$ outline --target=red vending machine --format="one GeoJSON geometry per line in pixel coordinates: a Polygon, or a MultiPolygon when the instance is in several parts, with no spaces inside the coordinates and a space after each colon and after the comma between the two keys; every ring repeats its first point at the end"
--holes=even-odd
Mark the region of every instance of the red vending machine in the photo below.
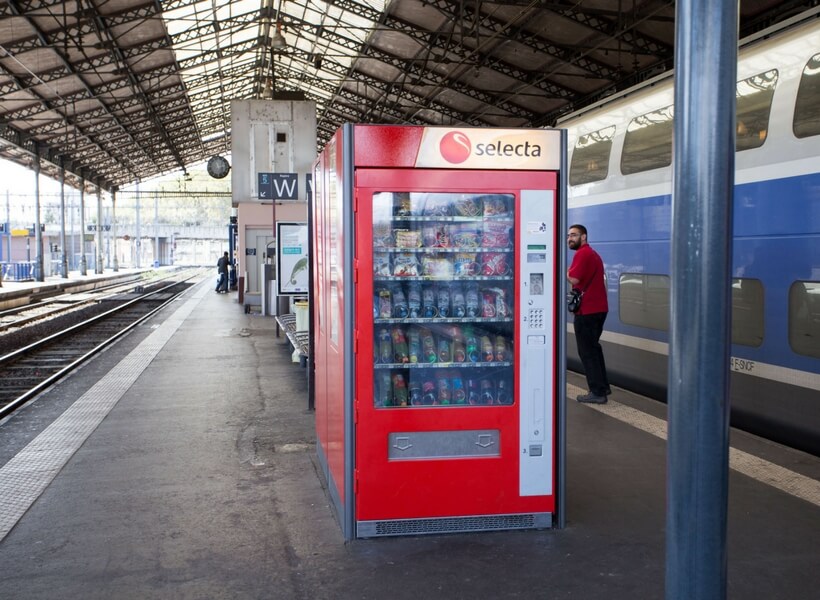
{"type": "Polygon", "coordinates": [[[563,466],[564,313],[563,308],[565,133],[560,130],[441,128],[402,126],[347,125],[336,133],[315,162],[312,214],[314,243],[313,268],[314,383],[318,452],[345,538],[414,534],[555,527],[562,524],[563,466]]]}

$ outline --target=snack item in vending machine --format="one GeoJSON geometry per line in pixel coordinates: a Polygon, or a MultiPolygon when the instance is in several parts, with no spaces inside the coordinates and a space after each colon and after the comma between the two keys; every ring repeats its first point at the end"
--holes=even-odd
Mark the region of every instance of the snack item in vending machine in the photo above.
{"type": "Polygon", "coordinates": [[[453,206],[456,216],[474,217],[481,216],[483,209],[480,196],[463,195],[454,202],[453,206]]]}
{"type": "Polygon", "coordinates": [[[507,216],[509,213],[506,196],[500,195],[485,195],[480,197],[483,204],[484,216],[507,216]]]}
{"type": "Polygon", "coordinates": [[[435,278],[452,278],[454,274],[454,264],[449,257],[424,256],[422,260],[422,272],[424,276],[435,278]]]}
{"type": "Polygon", "coordinates": [[[492,362],[494,359],[494,347],[490,339],[490,337],[485,335],[481,337],[481,357],[483,362],[492,362]]]}
{"type": "Polygon", "coordinates": [[[476,261],[477,254],[474,252],[460,252],[455,254],[454,271],[454,276],[463,278],[476,276],[480,271],[478,263],[476,261]]]}
{"type": "Polygon", "coordinates": [[[466,391],[464,387],[464,382],[459,372],[455,371],[452,375],[452,400],[453,404],[460,405],[466,404],[466,391]]]}
{"type": "Polygon", "coordinates": [[[407,318],[409,312],[408,303],[401,285],[396,285],[392,294],[392,316],[399,318],[407,318]]]}
{"type": "Polygon", "coordinates": [[[395,244],[396,248],[407,249],[412,249],[421,247],[422,243],[422,236],[420,231],[404,229],[398,229],[394,231],[395,237],[395,244]]]}
{"type": "Polygon", "coordinates": [[[450,314],[450,290],[448,285],[438,285],[436,305],[438,316],[446,319],[450,314]]]}
{"type": "Polygon", "coordinates": [[[484,221],[481,242],[481,246],[485,248],[506,248],[511,246],[512,237],[511,236],[511,226],[507,223],[495,221],[484,221]]]}
{"type": "Polygon", "coordinates": [[[482,229],[478,228],[475,224],[469,223],[464,223],[451,226],[451,235],[452,245],[457,248],[464,249],[475,249],[481,247],[482,233],[482,229]]]}
{"type": "Polygon", "coordinates": [[[409,283],[407,296],[408,304],[408,316],[411,318],[419,318],[421,315],[421,286],[420,282],[414,281],[409,283]]]}
{"type": "Polygon", "coordinates": [[[419,329],[416,327],[410,327],[407,334],[408,342],[409,363],[416,363],[420,362],[421,354],[421,341],[419,329]]]}
{"type": "Polygon", "coordinates": [[[383,254],[379,253],[374,255],[374,275],[378,277],[389,277],[391,274],[391,268],[389,256],[388,254],[383,254]]]}
{"type": "Polygon", "coordinates": [[[394,214],[397,216],[412,216],[412,207],[410,195],[408,192],[394,193],[394,214]]]}
{"type": "Polygon", "coordinates": [[[491,405],[495,404],[495,391],[493,381],[487,378],[481,380],[480,404],[485,405],[491,405]]]}
{"type": "Polygon", "coordinates": [[[461,318],[466,317],[466,302],[463,287],[458,284],[453,284],[451,297],[452,305],[452,313],[454,317],[461,318]]]}
{"type": "Polygon", "coordinates": [[[392,388],[391,377],[389,371],[380,371],[378,380],[377,381],[377,387],[376,406],[388,407],[392,405],[392,388]]]}
{"type": "Polygon", "coordinates": [[[437,396],[436,385],[433,380],[428,379],[423,382],[422,387],[422,405],[435,405],[437,402],[437,396]]]}
{"type": "Polygon", "coordinates": [[[468,283],[466,287],[465,299],[466,313],[466,317],[473,318],[480,316],[479,295],[478,283],[472,282],[474,283],[468,283]]]}
{"type": "Polygon", "coordinates": [[[486,252],[482,254],[482,261],[481,274],[486,277],[499,276],[507,276],[510,272],[507,260],[507,253],[501,252],[486,252]]]}
{"type": "Polygon", "coordinates": [[[408,404],[408,391],[404,377],[401,373],[395,373],[392,375],[393,397],[393,405],[396,406],[406,407],[408,404]]]}
{"type": "Polygon", "coordinates": [[[434,338],[429,329],[423,328],[420,331],[423,358],[425,363],[437,363],[437,352],[434,338]]]}
{"type": "Polygon", "coordinates": [[[418,276],[419,274],[419,267],[416,255],[412,253],[399,253],[401,254],[396,254],[393,260],[393,275],[401,277],[418,276]]]}
{"type": "Polygon", "coordinates": [[[394,363],[409,363],[409,357],[408,346],[403,329],[399,325],[392,328],[391,333],[394,363]]]}
{"type": "Polygon", "coordinates": [[[480,404],[480,394],[478,380],[471,378],[467,380],[467,389],[466,394],[467,404],[472,405],[476,405],[480,404]]]}
{"type": "Polygon", "coordinates": [[[378,346],[378,358],[377,362],[383,364],[389,364],[392,362],[393,352],[390,331],[386,328],[379,328],[377,332],[378,346]]]}
{"type": "Polygon", "coordinates": [[[373,244],[375,248],[387,248],[391,246],[393,237],[390,222],[386,221],[378,221],[373,223],[373,244]]]}
{"type": "Polygon", "coordinates": [[[422,317],[427,318],[434,318],[437,314],[436,305],[436,288],[431,284],[425,284],[422,289],[422,317]]]}
{"type": "Polygon", "coordinates": [[[442,405],[449,405],[451,401],[452,395],[451,384],[446,372],[440,372],[436,374],[437,404],[442,405]]]}

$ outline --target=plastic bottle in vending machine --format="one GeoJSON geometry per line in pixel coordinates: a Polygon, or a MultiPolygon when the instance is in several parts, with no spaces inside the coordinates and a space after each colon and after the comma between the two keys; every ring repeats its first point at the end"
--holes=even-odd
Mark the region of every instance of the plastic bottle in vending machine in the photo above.
{"type": "Polygon", "coordinates": [[[436,306],[436,289],[433,285],[429,284],[422,287],[422,318],[431,318],[435,317],[437,313],[436,306]]]}
{"type": "Polygon", "coordinates": [[[478,340],[472,328],[466,326],[464,330],[465,344],[465,349],[466,357],[469,362],[475,363],[480,362],[480,354],[478,344],[478,340]]]}
{"type": "Polygon", "coordinates": [[[467,356],[465,344],[465,339],[459,327],[454,327],[453,348],[453,361],[455,362],[462,363],[467,361],[467,356]]]}
{"type": "Polygon", "coordinates": [[[426,363],[437,363],[437,351],[434,337],[428,328],[422,328],[420,332],[422,351],[423,361],[426,363]]]}
{"type": "Polygon", "coordinates": [[[422,294],[420,282],[414,281],[409,283],[407,296],[409,316],[411,318],[418,318],[422,315],[422,311],[421,304],[422,306],[421,296],[422,294]]]}
{"type": "Polygon", "coordinates": [[[418,406],[422,405],[422,389],[420,381],[418,379],[414,379],[411,375],[409,387],[409,404],[412,406],[418,406]]]}
{"type": "Polygon", "coordinates": [[[408,344],[403,329],[399,326],[394,326],[391,331],[391,335],[393,352],[393,362],[398,363],[409,363],[409,359],[408,344]]]}
{"type": "Polygon", "coordinates": [[[408,345],[409,363],[416,363],[420,362],[421,354],[421,344],[420,333],[418,327],[411,326],[408,331],[407,337],[408,339],[408,345]]]}
{"type": "Polygon", "coordinates": [[[452,339],[446,334],[442,334],[438,336],[438,343],[437,347],[438,351],[438,363],[451,363],[453,359],[452,348],[452,339]]]}
{"type": "Polygon", "coordinates": [[[385,364],[391,364],[393,357],[393,352],[390,331],[386,328],[379,328],[377,333],[378,343],[378,363],[385,364]]]}
{"type": "Polygon", "coordinates": [[[453,404],[460,405],[466,404],[467,396],[464,385],[464,381],[458,371],[454,371],[452,378],[452,400],[453,404]]]}
{"type": "Polygon", "coordinates": [[[503,378],[498,381],[496,392],[496,402],[500,405],[509,405],[513,403],[513,400],[511,392],[511,387],[507,378],[503,378]]]}
{"type": "Polygon", "coordinates": [[[480,404],[480,394],[478,380],[471,378],[467,380],[467,389],[466,393],[467,399],[467,403],[470,405],[476,405],[480,404]]]}
{"type": "Polygon", "coordinates": [[[452,395],[451,384],[446,372],[438,372],[436,376],[437,400],[437,404],[442,405],[449,405],[451,401],[452,395]]]}
{"type": "Polygon", "coordinates": [[[437,396],[436,385],[434,381],[430,379],[428,379],[423,382],[422,387],[422,405],[432,405],[436,404],[437,400],[437,396]]]}
{"type": "Polygon", "coordinates": [[[388,371],[380,371],[377,381],[377,390],[375,406],[388,407],[392,405],[392,386],[390,372],[388,371]]]}
{"type": "Polygon", "coordinates": [[[439,285],[437,292],[437,301],[436,306],[439,317],[446,318],[450,315],[451,308],[450,303],[451,299],[449,286],[445,285],[439,285]]]}
{"type": "Polygon", "coordinates": [[[452,315],[457,318],[461,318],[465,317],[467,313],[466,308],[466,300],[462,286],[458,284],[454,284],[452,287],[452,315]]]}
{"type": "Polygon", "coordinates": [[[509,360],[509,354],[508,345],[506,340],[504,336],[498,335],[495,339],[494,351],[495,353],[495,360],[501,362],[509,360]]]}
{"type": "Polygon", "coordinates": [[[481,358],[483,362],[492,362],[494,359],[494,347],[490,339],[490,337],[485,335],[481,337],[480,344],[481,342],[481,358]]]}
{"type": "Polygon", "coordinates": [[[466,285],[465,302],[466,317],[473,318],[480,316],[481,310],[480,311],[479,288],[477,283],[470,283],[466,285]]]}
{"type": "Polygon", "coordinates": [[[483,405],[491,405],[495,404],[495,391],[493,381],[487,378],[481,380],[481,386],[480,403],[483,405]]]}
{"type": "Polygon", "coordinates": [[[408,404],[408,391],[404,377],[401,373],[395,373],[392,375],[393,395],[393,405],[396,406],[406,407],[408,404]]]}
{"type": "Polygon", "coordinates": [[[407,300],[401,285],[394,286],[392,297],[392,316],[398,318],[407,318],[409,312],[407,300]]]}

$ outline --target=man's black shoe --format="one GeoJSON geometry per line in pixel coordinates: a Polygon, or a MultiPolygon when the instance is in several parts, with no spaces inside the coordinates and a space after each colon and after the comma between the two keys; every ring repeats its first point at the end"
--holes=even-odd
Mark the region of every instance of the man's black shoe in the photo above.
{"type": "Polygon", "coordinates": [[[579,402],[583,403],[604,404],[608,402],[606,396],[599,396],[591,392],[587,393],[589,394],[578,395],[576,399],[579,402]]]}
{"type": "Polygon", "coordinates": [[[607,386],[605,394],[607,395],[607,396],[612,394],[612,390],[611,390],[610,386],[607,386]]]}

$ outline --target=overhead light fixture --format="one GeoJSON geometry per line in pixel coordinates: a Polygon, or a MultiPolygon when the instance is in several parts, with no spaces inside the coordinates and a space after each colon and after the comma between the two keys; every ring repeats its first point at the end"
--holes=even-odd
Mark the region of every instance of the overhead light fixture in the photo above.
{"type": "Polygon", "coordinates": [[[271,40],[271,48],[275,51],[280,51],[284,50],[287,46],[287,42],[283,35],[281,31],[282,27],[281,22],[277,22],[276,30],[271,40]]]}

